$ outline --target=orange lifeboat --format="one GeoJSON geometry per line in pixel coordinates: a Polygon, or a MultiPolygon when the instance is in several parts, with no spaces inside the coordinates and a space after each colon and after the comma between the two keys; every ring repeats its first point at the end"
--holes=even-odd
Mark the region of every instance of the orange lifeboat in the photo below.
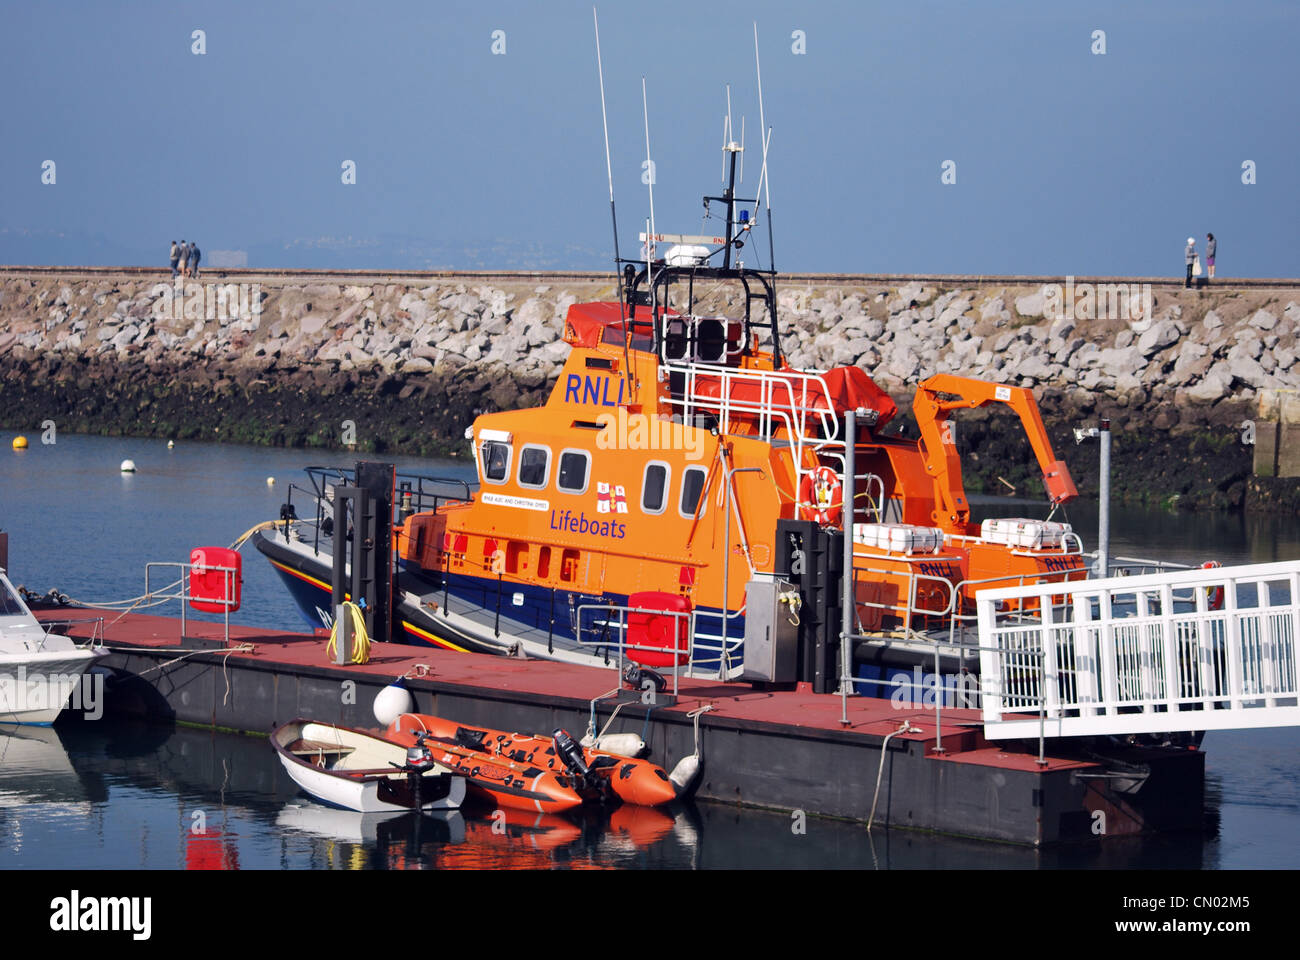
{"type": "MultiPolygon", "coordinates": [[[[676,789],[664,770],[651,762],[579,746],[565,735],[558,746],[555,738],[460,725],[456,721],[423,714],[403,714],[389,728],[389,737],[413,739],[415,732],[427,731],[426,742],[433,748],[443,746],[474,754],[488,765],[514,765],[525,771],[538,770],[570,785],[568,789],[582,800],[600,800],[614,798],[625,803],[643,806],[656,806],[668,803],[676,798],[676,789]]],[[[520,807],[515,808],[554,812],[560,808],[520,807]]],[[[472,776],[469,785],[476,786],[472,776]]]]}

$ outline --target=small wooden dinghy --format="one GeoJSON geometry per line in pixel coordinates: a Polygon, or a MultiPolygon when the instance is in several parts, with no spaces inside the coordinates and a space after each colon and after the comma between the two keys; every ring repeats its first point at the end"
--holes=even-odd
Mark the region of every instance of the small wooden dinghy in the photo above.
{"type": "Polygon", "coordinates": [[[407,810],[445,810],[458,808],[465,797],[466,780],[435,760],[421,739],[414,739],[407,745],[355,729],[297,718],[274,729],[270,739],[284,768],[298,786],[320,802],[364,813],[407,810]]]}

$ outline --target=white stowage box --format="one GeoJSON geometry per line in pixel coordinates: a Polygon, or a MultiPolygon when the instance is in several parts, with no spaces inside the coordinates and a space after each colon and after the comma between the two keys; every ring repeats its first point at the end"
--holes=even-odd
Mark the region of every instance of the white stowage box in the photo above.
{"type": "Polygon", "coordinates": [[[1064,536],[1072,532],[1071,524],[1066,523],[1019,518],[993,518],[982,521],[980,538],[988,542],[1023,548],[1060,548],[1064,536]]]}
{"type": "Polygon", "coordinates": [[[893,523],[854,523],[854,539],[857,543],[891,552],[918,553],[936,553],[944,546],[944,532],[939,528],[893,523]]]}

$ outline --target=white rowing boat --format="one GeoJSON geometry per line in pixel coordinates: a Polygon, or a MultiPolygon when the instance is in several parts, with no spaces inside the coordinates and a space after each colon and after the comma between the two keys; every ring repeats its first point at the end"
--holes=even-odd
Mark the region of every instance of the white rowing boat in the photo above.
{"type": "Polygon", "coordinates": [[[271,742],[289,776],[304,791],[323,803],[364,813],[418,809],[437,810],[458,809],[465,795],[466,781],[442,764],[436,763],[422,744],[408,747],[364,731],[299,718],[282,725],[271,733],[271,742]]]}

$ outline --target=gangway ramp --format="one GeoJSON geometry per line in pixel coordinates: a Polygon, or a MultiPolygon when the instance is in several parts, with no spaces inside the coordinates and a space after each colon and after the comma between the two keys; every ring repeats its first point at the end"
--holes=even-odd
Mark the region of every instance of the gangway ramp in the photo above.
{"type": "Polygon", "coordinates": [[[1300,725],[1300,692],[1297,688],[1297,638],[1300,634],[1300,562],[1290,561],[980,591],[976,598],[981,651],[981,690],[985,736],[991,739],[1117,735],[1300,725]]]}

